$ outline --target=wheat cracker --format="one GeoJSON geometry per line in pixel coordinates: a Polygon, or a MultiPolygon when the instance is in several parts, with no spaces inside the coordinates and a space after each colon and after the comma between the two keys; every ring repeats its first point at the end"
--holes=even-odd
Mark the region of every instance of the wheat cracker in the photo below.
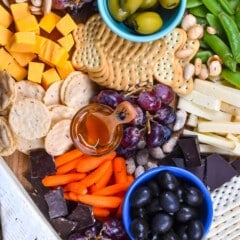
{"type": "Polygon", "coordinates": [[[47,133],[50,127],[51,120],[48,108],[40,101],[36,99],[26,98],[22,100],[14,103],[11,108],[9,114],[9,123],[13,131],[16,135],[29,140],[37,139],[46,136],[47,133]]]}
{"type": "Polygon", "coordinates": [[[61,103],[60,92],[60,90],[64,80],[61,80],[57,81],[51,84],[46,91],[44,96],[43,99],[44,104],[48,106],[48,105],[59,104],[61,103]]]}

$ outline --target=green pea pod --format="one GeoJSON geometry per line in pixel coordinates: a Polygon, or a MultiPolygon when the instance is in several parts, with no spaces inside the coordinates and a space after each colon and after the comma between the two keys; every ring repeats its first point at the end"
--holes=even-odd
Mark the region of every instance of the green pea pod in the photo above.
{"type": "Polygon", "coordinates": [[[235,21],[237,25],[239,30],[240,30],[240,11],[237,11],[235,14],[235,21]]]}
{"type": "Polygon", "coordinates": [[[217,32],[218,35],[222,37],[225,35],[225,32],[218,17],[217,17],[211,13],[207,13],[209,14],[206,14],[206,17],[207,21],[211,27],[215,28],[217,32]]]}
{"type": "Polygon", "coordinates": [[[202,0],[202,1],[204,5],[210,12],[216,16],[218,16],[219,13],[224,12],[224,10],[218,0],[202,0]]]}
{"type": "Polygon", "coordinates": [[[203,49],[209,49],[209,47],[204,41],[200,39],[199,41],[200,43],[200,48],[203,49]]]}
{"type": "Polygon", "coordinates": [[[225,11],[227,13],[231,15],[234,15],[234,8],[233,10],[229,2],[230,1],[224,0],[219,0],[220,3],[222,7],[225,11]]]}
{"type": "Polygon", "coordinates": [[[219,14],[219,19],[224,29],[228,39],[232,53],[237,62],[240,63],[240,33],[238,29],[238,27],[235,21],[230,16],[223,12],[219,14]]]}
{"type": "Polygon", "coordinates": [[[240,88],[240,72],[238,71],[234,72],[228,69],[225,69],[225,67],[222,71],[220,77],[221,75],[221,78],[225,80],[231,84],[238,88],[240,88]]]}
{"type": "Polygon", "coordinates": [[[212,35],[206,32],[205,32],[203,37],[203,41],[205,41],[208,46],[222,59],[224,65],[234,72],[236,72],[237,63],[233,57],[230,49],[227,44],[216,35],[212,35]]]}
{"type": "Polygon", "coordinates": [[[202,5],[202,3],[203,5],[202,0],[187,0],[186,8],[189,9],[197,7],[202,5]]]}
{"type": "Polygon", "coordinates": [[[234,11],[237,11],[237,7],[240,2],[239,0],[231,0],[229,1],[229,5],[230,5],[233,10],[234,8],[234,11]]]}
{"type": "Polygon", "coordinates": [[[195,16],[197,17],[201,17],[204,18],[209,11],[204,5],[203,5],[189,9],[189,12],[195,16]]]}
{"type": "Polygon", "coordinates": [[[201,50],[203,51],[198,51],[196,55],[195,54],[195,58],[200,58],[204,64],[205,63],[206,63],[209,58],[210,57],[214,54],[210,51],[206,50],[201,50]]]}
{"type": "Polygon", "coordinates": [[[207,22],[206,17],[196,17],[197,19],[197,23],[203,26],[207,26],[208,23],[207,22]]]}

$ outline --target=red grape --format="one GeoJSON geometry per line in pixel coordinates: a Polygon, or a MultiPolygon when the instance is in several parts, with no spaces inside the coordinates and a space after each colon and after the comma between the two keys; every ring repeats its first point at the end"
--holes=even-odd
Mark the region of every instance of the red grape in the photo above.
{"type": "Polygon", "coordinates": [[[140,107],[147,111],[154,112],[156,112],[161,106],[161,99],[155,95],[156,94],[152,91],[144,91],[140,93],[137,100],[140,107]]]}
{"type": "Polygon", "coordinates": [[[136,146],[136,144],[140,141],[141,137],[141,132],[137,127],[133,126],[129,126],[124,129],[123,137],[121,143],[122,146],[126,148],[136,146]]]}
{"type": "Polygon", "coordinates": [[[164,143],[164,133],[163,126],[160,124],[156,122],[151,122],[151,130],[149,134],[146,134],[146,140],[147,146],[151,148],[155,147],[160,146],[164,143]]]}
{"type": "Polygon", "coordinates": [[[166,105],[164,106],[163,106],[159,109],[157,110],[155,116],[154,114],[154,119],[160,123],[166,125],[170,124],[174,122],[176,118],[176,115],[174,109],[171,107],[166,105]]]}
{"type": "Polygon", "coordinates": [[[171,103],[172,102],[174,98],[174,94],[173,90],[169,87],[165,85],[161,84],[157,84],[156,86],[155,84],[155,89],[154,89],[156,96],[160,98],[163,104],[167,104],[167,105],[171,103]]]}
{"type": "Polygon", "coordinates": [[[101,90],[98,95],[94,98],[94,100],[101,104],[107,105],[113,108],[116,108],[123,100],[123,96],[119,93],[117,91],[111,90],[101,90]]]}

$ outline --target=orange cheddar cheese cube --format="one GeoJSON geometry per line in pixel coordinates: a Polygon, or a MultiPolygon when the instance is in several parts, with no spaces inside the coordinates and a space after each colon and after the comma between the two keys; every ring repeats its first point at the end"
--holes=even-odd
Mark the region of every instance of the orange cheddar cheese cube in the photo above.
{"type": "Polygon", "coordinates": [[[8,28],[11,24],[13,19],[11,14],[2,6],[0,4],[0,25],[6,28],[8,28]]]}
{"type": "Polygon", "coordinates": [[[3,46],[7,45],[7,44],[10,40],[13,34],[11,31],[3,26],[0,25],[0,45],[3,46]]]}
{"type": "Polygon", "coordinates": [[[28,66],[28,80],[38,83],[41,83],[43,71],[44,71],[44,67],[45,67],[44,63],[36,62],[30,62],[28,66]]]}
{"type": "Polygon", "coordinates": [[[75,29],[77,25],[76,24],[70,15],[68,13],[64,15],[56,25],[57,30],[64,36],[65,36],[75,29]]]}
{"type": "Polygon", "coordinates": [[[15,21],[17,20],[25,17],[31,15],[31,13],[29,9],[29,6],[27,2],[23,2],[21,3],[15,3],[10,5],[11,12],[14,20],[15,21]]]}
{"type": "Polygon", "coordinates": [[[55,68],[51,68],[47,70],[48,71],[43,72],[42,77],[42,86],[46,89],[53,83],[57,81],[61,80],[61,79],[55,68]]]}
{"type": "Polygon", "coordinates": [[[56,14],[52,12],[49,13],[44,15],[41,19],[39,23],[40,28],[49,33],[51,33],[54,28],[61,18],[61,17],[56,14]]]}
{"type": "Polygon", "coordinates": [[[13,60],[7,65],[8,66],[4,69],[9,72],[11,76],[15,78],[15,80],[20,81],[20,80],[24,80],[26,78],[27,74],[27,70],[23,67],[20,66],[15,59],[11,59],[13,60]]]}
{"type": "Polygon", "coordinates": [[[3,47],[1,48],[0,49],[0,71],[5,70],[6,68],[13,59],[13,58],[3,47]]]}
{"type": "Polygon", "coordinates": [[[20,66],[25,67],[34,59],[38,56],[37,55],[33,53],[22,53],[14,52],[10,52],[14,59],[18,62],[20,66]]]}
{"type": "Polygon", "coordinates": [[[66,62],[68,59],[69,55],[67,51],[62,47],[58,46],[53,49],[53,53],[51,58],[51,62],[56,66],[63,66],[66,62]]]}
{"type": "Polygon", "coordinates": [[[39,54],[45,42],[49,40],[48,39],[44,37],[37,35],[36,34],[36,38],[35,51],[33,51],[37,54],[39,54]]]}
{"type": "Polygon", "coordinates": [[[74,46],[74,40],[72,34],[69,34],[57,40],[58,43],[68,51],[70,51],[73,46],[74,46]]]}
{"type": "Polygon", "coordinates": [[[40,32],[40,30],[38,22],[35,16],[33,15],[29,15],[22,18],[16,20],[15,23],[16,29],[17,31],[30,32],[35,32],[37,34],[41,33],[40,32]]]}
{"type": "Polygon", "coordinates": [[[61,79],[65,79],[71,72],[75,71],[73,66],[71,62],[71,61],[68,60],[64,65],[60,66],[58,66],[56,67],[59,74],[61,78],[61,79]]]}
{"type": "Polygon", "coordinates": [[[34,53],[35,52],[36,38],[36,34],[33,32],[16,32],[11,39],[9,45],[10,43],[9,47],[10,51],[15,52],[30,52],[34,53]]]}

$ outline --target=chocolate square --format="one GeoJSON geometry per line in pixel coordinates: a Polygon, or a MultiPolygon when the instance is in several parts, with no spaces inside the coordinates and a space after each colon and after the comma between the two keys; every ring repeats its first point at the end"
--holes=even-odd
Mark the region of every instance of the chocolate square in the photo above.
{"type": "Polygon", "coordinates": [[[238,174],[240,174],[240,159],[235,159],[237,160],[234,160],[231,164],[234,168],[237,172],[238,170],[238,174]]]}
{"type": "Polygon", "coordinates": [[[63,193],[61,188],[58,188],[54,190],[51,190],[47,193],[44,196],[45,199],[47,203],[49,211],[49,215],[51,219],[54,218],[65,216],[68,214],[68,210],[67,206],[66,201],[63,196],[63,193]]]}
{"type": "Polygon", "coordinates": [[[31,151],[29,156],[30,160],[30,164],[31,178],[42,178],[46,176],[46,175],[50,175],[56,173],[56,171],[53,156],[49,155],[44,149],[37,149],[31,151]]]}
{"type": "Polygon", "coordinates": [[[198,141],[198,137],[194,135],[187,135],[180,138],[179,137],[178,143],[183,153],[185,160],[186,166],[189,167],[201,166],[201,159],[199,146],[198,141]]]}
{"type": "Polygon", "coordinates": [[[205,179],[207,186],[209,186],[211,191],[219,187],[226,182],[228,182],[233,176],[238,175],[238,173],[231,165],[228,161],[218,154],[212,154],[206,157],[206,174],[205,179]]]}
{"type": "Polygon", "coordinates": [[[175,166],[181,168],[185,169],[186,167],[184,158],[172,158],[173,163],[174,161],[175,166]]]}

